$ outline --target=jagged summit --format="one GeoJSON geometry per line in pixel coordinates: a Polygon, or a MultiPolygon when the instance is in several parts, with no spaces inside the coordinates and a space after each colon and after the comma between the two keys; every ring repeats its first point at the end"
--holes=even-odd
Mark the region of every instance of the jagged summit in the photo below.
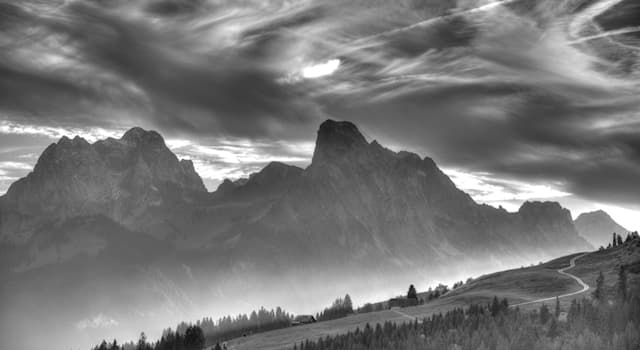
{"type": "Polygon", "coordinates": [[[369,145],[365,138],[358,129],[355,124],[347,121],[336,121],[329,119],[320,125],[317,134],[316,144],[312,162],[320,162],[326,159],[338,157],[353,150],[365,147],[369,145]]]}
{"type": "Polygon", "coordinates": [[[124,133],[120,140],[128,143],[137,144],[147,144],[154,145],[163,146],[165,145],[163,137],[157,132],[152,130],[146,130],[140,127],[133,127],[124,133]]]}

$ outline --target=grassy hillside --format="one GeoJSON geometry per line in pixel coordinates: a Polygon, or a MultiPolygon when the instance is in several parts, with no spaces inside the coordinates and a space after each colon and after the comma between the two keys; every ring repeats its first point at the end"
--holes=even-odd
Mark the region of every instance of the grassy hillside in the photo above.
{"type": "MultiPolygon", "coordinates": [[[[357,328],[363,328],[367,323],[374,324],[386,321],[397,322],[406,322],[416,318],[421,319],[434,313],[445,312],[454,308],[468,305],[472,303],[487,303],[495,296],[508,299],[510,305],[570,293],[581,289],[580,285],[570,277],[558,273],[558,269],[569,266],[569,261],[583,253],[577,253],[549,261],[540,265],[498,272],[480,277],[444,295],[425,304],[412,307],[353,315],[345,318],[283,329],[236,339],[228,342],[229,349],[262,349],[266,350],[287,348],[300,341],[344,333],[357,328]]],[[[590,286],[594,286],[599,270],[605,275],[605,284],[611,294],[617,279],[617,275],[620,265],[629,266],[629,284],[631,288],[640,287],[640,240],[636,240],[628,244],[602,251],[595,251],[575,260],[576,266],[566,271],[582,279],[590,286]]],[[[572,299],[590,295],[590,290],[581,294],[561,299],[561,306],[565,309],[572,299]]],[[[537,308],[541,304],[533,303],[520,308],[537,308]]]]}

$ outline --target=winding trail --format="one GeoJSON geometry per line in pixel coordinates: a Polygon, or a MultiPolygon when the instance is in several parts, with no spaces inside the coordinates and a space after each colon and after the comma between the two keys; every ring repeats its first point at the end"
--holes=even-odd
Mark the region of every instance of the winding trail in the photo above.
{"type": "Polygon", "coordinates": [[[581,289],[577,291],[561,295],[544,298],[539,299],[535,300],[511,305],[511,307],[515,307],[520,306],[542,302],[554,300],[557,298],[562,298],[576,295],[585,292],[591,287],[580,278],[565,271],[575,267],[576,259],[578,259],[590,253],[584,253],[577,256],[570,259],[570,265],[566,267],[557,270],[557,272],[561,274],[569,277],[575,280],[581,287],[581,289]]]}

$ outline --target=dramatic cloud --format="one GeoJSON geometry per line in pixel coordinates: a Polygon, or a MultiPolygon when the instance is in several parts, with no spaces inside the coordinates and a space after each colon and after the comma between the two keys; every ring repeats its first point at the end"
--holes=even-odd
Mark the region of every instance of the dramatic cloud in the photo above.
{"type": "MultiPolygon", "coordinates": [[[[303,166],[309,161],[316,126],[326,117],[356,121],[367,134],[395,147],[419,151],[451,171],[453,178],[480,201],[514,203],[530,197],[551,198],[573,204],[574,199],[640,210],[640,15],[633,0],[512,0],[404,1],[334,0],[319,2],[308,0],[279,1],[169,0],[105,1],[97,0],[51,1],[0,1],[0,134],[32,136],[32,146],[42,146],[59,135],[79,133],[89,137],[118,134],[134,124],[160,131],[180,157],[191,158],[211,189],[224,177],[242,177],[275,159],[303,166]]],[[[16,161],[17,155],[36,153],[24,143],[19,151],[0,154],[0,162],[16,161]]],[[[15,169],[2,168],[4,179],[18,176],[15,169]]]]}

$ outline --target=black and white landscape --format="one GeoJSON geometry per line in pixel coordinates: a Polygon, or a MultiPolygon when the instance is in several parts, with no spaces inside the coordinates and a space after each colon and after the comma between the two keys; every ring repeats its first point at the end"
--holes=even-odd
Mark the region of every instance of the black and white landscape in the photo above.
{"type": "Polygon", "coordinates": [[[640,333],[640,243],[640,5],[630,0],[375,1],[75,0],[0,1],[0,349],[198,350],[225,346],[229,349],[481,349],[636,349],[640,333]],[[143,331],[150,345],[137,342],[143,331]]]}

